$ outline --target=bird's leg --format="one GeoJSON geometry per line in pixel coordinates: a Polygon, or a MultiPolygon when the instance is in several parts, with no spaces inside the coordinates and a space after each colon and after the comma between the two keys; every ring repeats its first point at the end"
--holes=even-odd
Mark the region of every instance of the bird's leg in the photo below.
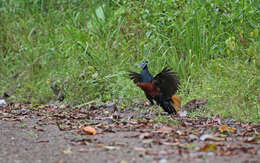
{"type": "Polygon", "coordinates": [[[164,110],[170,114],[173,114],[171,113],[176,114],[176,112],[175,108],[171,105],[170,100],[169,100],[166,98],[161,100],[161,105],[164,110]]]}

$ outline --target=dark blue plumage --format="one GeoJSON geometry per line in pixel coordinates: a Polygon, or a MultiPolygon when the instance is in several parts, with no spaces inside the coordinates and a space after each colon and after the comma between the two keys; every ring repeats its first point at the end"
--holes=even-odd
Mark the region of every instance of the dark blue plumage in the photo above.
{"type": "MultiPolygon", "coordinates": [[[[140,66],[143,70],[142,70],[140,74],[141,78],[141,82],[152,82],[153,78],[153,77],[150,73],[148,69],[147,64],[148,62],[146,61],[144,62],[142,62],[140,66]]],[[[146,93],[145,92],[146,97],[150,102],[152,105],[154,104],[153,99],[153,97],[146,93]]]]}
{"type": "Polygon", "coordinates": [[[150,73],[147,66],[145,66],[141,72],[142,82],[151,82],[153,79],[153,77],[150,73]]]}

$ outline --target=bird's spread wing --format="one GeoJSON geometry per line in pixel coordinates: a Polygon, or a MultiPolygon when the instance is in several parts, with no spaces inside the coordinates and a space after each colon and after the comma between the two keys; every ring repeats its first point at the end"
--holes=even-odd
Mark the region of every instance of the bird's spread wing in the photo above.
{"type": "Polygon", "coordinates": [[[141,74],[134,72],[130,71],[129,74],[130,79],[134,81],[134,83],[142,82],[142,79],[141,74]]]}
{"type": "Polygon", "coordinates": [[[159,90],[160,94],[164,95],[162,96],[170,97],[177,92],[179,84],[179,81],[175,72],[172,72],[170,68],[165,67],[160,73],[156,75],[152,81],[152,82],[159,90]]]}

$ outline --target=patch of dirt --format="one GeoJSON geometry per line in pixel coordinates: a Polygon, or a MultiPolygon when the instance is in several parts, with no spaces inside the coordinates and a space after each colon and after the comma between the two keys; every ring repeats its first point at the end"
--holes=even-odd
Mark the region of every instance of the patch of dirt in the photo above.
{"type": "MultiPolygon", "coordinates": [[[[259,134],[260,130],[260,124],[250,124],[243,122],[237,122],[229,118],[223,119],[218,115],[214,117],[198,117],[194,118],[184,117],[174,117],[168,124],[158,122],[155,117],[155,113],[146,107],[142,106],[136,107],[122,111],[118,110],[116,104],[110,103],[104,103],[100,105],[90,105],[72,109],[70,106],[44,105],[32,105],[18,104],[8,105],[0,108],[0,124],[1,128],[0,133],[0,162],[47,162],[60,163],[83,162],[119,162],[123,163],[134,162],[159,162],[161,163],[170,162],[243,162],[248,163],[259,162],[260,156],[260,138],[259,134]]],[[[163,119],[172,119],[169,115],[160,115],[163,119]]]]}

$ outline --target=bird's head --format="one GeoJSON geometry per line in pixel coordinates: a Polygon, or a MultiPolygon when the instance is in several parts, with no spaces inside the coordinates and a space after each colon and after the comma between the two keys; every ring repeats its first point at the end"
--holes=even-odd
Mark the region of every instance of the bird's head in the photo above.
{"type": "Polygon", "coordinates": [[[147,67],[148,61],[145,61],[141,63],[140,66],[143,70],[144,69],[147,67]]]}

